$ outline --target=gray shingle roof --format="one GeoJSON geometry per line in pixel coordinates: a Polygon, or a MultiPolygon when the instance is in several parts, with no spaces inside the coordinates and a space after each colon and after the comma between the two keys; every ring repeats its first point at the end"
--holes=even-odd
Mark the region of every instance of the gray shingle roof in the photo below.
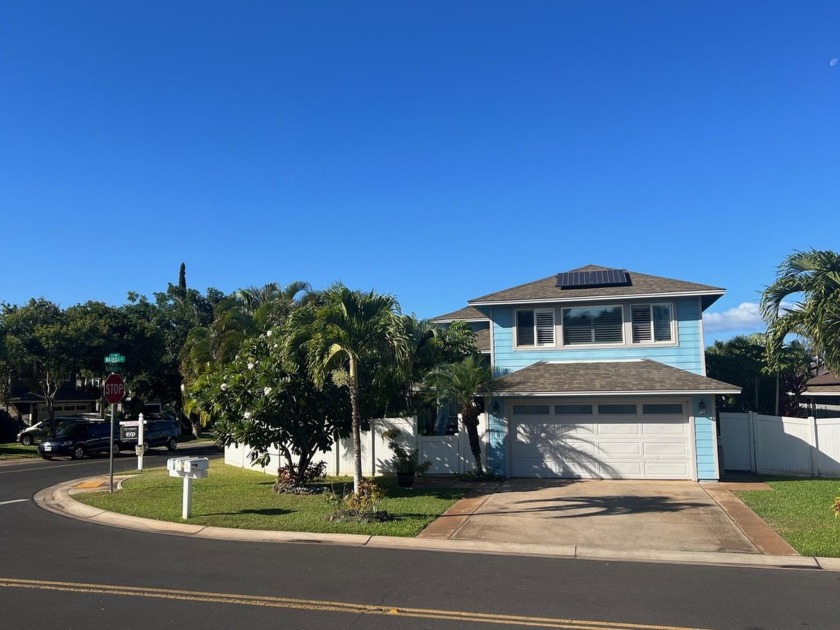
{"type": "Polygon", "coordinates": [[[432,318],[430,321],[436,323],[449,323],[455,321],[473,321],[475,320],[488,321],[487,316],[482,313],[477,309],[471,306],[467,306],[456,311],[432,318]]]}
{"type": "Polygon", "coordinates": [[[810,396],[836,396],[840,395],[840,378],[830,373],[825,373],[808,380],[803,395],[810,396]]]}
{"type": "Polygon", "coordinates": [[[475,332],[475,345],[479,352],[489,354],[491,350],[490,348],[491,344],[490,339],[490,328],[484,328],[475,332]]]}
{"type": "Polygon", "coordinates": [[[495,380],[492,385],[492,393],[500,395],[532,394],[537,395],[559,395],[608,394],[612,395],[648,393],[657,394],[708,394],[741,393],[739,387],[650,360],[640,360],[605,362],[539,362],[495,380]]]}
{"type": "MultiPolygon", "coordinates": [[[[574,288],[562,289],[556,286],[556,274],[542,279],[469,300],[470,305],[489,304],[541,302],[604,299],[615,299],[634,296],[642,296],[697,295],[703,297],[703,307],[707,308],[724,293],[724,289],[717,287],[628,271],[630,285],[587,288],[574,288]]],[[[604,270],[608,268],[595,265],[588,265],[568,271],[589,271],[604,270]]]]}

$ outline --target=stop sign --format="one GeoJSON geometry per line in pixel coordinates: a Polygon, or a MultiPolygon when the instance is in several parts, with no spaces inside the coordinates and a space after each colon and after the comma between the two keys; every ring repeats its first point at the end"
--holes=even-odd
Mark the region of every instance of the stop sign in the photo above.
{"type": "Polygon", "coordinates": [[[104,380],[104,396],[108,403],[113,404],[119,403],[123,398],[125,394],[125,383],[122,377],[118,374],[111,374],[104,380]]]}

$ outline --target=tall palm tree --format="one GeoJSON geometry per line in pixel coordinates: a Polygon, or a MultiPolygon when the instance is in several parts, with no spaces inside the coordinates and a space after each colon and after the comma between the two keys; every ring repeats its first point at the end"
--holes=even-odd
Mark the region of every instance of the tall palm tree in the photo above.
{"type": "Polygon", "coordinates": [[[803,252],[797,251],[786,258],[779,267],[776,280],[762,293],[761,310],[768,327],[768,340],[767,347],[769,363],[773,369],[778,368],[785,336],[790,333],[801,335],[810,341],[813,351],[820,356],[831,371],[840,375],[840,254],[832,251],[811,250],[803,252]],[[785,301],[799,298],[793,307],[784,306],[785,301]]]}
{"type": "MultiPolygon", "coordinates": [[[[184,411],[189,416],[197,412],[202,424],[207,420],[207,412],[199,407],[190,394],[193,385],[203,376],[232,360],[246,339],[254,334],[256,330],[253,319],[243,311],[238,301],[227,298],[215,304],[213,321],[207,326],[196,326],[190,330],[179,354],[180,369],[182,380],[184,411]]],[[[194,421],[192,430],[197,434],[200,429],[194,421]]]]}
{"type": "Polygon", "coordinates": [[[310,284],[303,281],[294,281],[283,287],[277,283],[269,283],[261,287],[250,287],[236,291],[236,297],[242,303],[244,311],[252,316],[262,330],[267,330],[280,324],[286,319],[298,300],[303,299],[312,291],[310,284]],[[304,297],[299,296],[303,293],[304,297]]]}
{"type": "Polygon", "coordinates": [[[442,400],[454,402],[459,409],[461,420],[467,432],[470,446],[475,462],[476,475],[483,476],[480,441],[478,434],[478,418],[481,412],[479,397],[488,392],[491,381],[491,371],[478,356],[471,355],[462,361],[441,366],[427,374],[426,385],[430,401],[438,402],[442,400]]]}
{"type": "Polygon", "coordinates": [[[408,354],[405,330],[397,301],[393,296],[351,290],[341,284],[335,284],[320,295],[316,305],[295,309],[289,319],[290,334],[286,337],[286,343],[305,347],[310,368],[317,382],[323,383],[331,372],[338,370],[344,374],[350,397],[354,462],[354,492],[358,493],[362,476],[361,439],[360,435],[361,419],[359,388],[359,368],[362,363],[374,359],[379,362],[404,365],[408,354]]]}

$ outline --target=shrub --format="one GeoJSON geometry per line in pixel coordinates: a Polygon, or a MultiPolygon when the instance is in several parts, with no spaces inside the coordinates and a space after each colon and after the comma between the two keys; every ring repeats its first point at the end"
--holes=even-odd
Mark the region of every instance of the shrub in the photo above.
{"type": "Polygon", "coordinates": [[[333,488],[325,493],[325,500],[332,510],[330,520],[334,521],[355,520],[362,522],[383,521],[388,518],[387,512],[382,511],[380,507],[384,494],[372,479],[362,479],[359,485],[359,493],[348,493],[346,487],[343,487],[340,496],[333,488]]]}

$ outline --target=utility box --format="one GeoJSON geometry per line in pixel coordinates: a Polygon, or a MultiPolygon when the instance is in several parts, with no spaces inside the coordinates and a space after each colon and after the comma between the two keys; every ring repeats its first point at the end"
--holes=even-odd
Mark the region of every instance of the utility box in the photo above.
{"type": "Polygon", "coordinates": [[[167,468],[170,477],[193,478],[207,478],[209,471],[209,462],[208,458],[181,457],[179,458],[169,458],[167,461],[167,468]]]}

